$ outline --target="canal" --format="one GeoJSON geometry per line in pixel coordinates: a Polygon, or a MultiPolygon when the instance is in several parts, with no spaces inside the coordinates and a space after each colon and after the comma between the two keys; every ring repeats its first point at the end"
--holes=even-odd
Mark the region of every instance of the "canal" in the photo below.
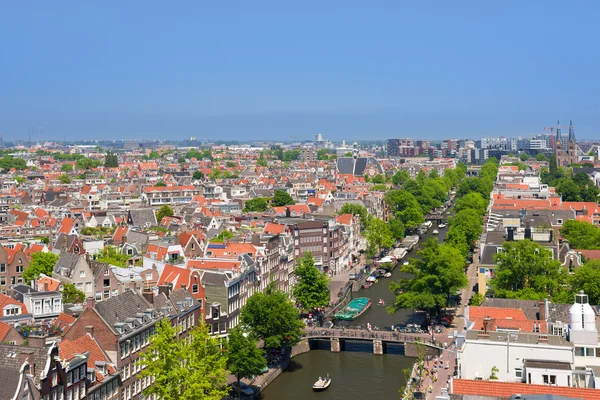
{"type": "MultiPolygon", "coordinates": [[[[287,370],[270,384],[261,394],[261,398],[265,400],[294,399],[362,399],[366,398],[395,399],[400,397],[399,391],[405,384],[403,369],[412,367],[414,359],[405,357],[394,351],[387,354],[374,356],[371,343],[357,344],[353,343],[350,349],[347,343],[345,350],[339,353],[333,353],[323,345],[321,350],[313,350],[295,357],[287,370]],[[311,385],[320,377],[329,373],[332,380],[331,387],[323,392],[312,392],[311,385]]],[[[368,289],[363,289],[353,293],[353,297],[369,297],[373,303],[370,309],[357,320],[350,322],[335,321],[336,326],[344,325],[351,326],[370,324],[384,330],[389,330],[392,324],[399,325],[422,322],[416,320],[418,315],[410,310],[401,310],[393,315],[388,314],[385,307],[376,305],[379,298],[383,298],[388,306],[394,301],[394,294],[389,291],[390,282],[408,276],[401,272],[400,265],[393,270],[391,278],[382,278],[368,289]]],[[[403,261],[418,257],[417,252],[425,241],[431,238],[436,238],[443,241],[447,232],[447,227],[440,229],[434,221],[433,226],[421,239],[418,245],[406,255],[403,261]],[[432,234],[434,229],[440,232],[436,235],[432,234]]]]}

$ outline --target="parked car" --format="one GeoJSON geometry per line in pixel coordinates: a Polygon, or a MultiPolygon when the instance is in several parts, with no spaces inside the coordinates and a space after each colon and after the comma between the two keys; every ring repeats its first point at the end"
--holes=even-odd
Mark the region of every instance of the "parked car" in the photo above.
{"type": "MultiPolygon", "coordinates": [[[[249,386],[246,384],[242,382],[239,383],[240,391],[244,396],[254,396],[255,394],[254,390],[249,386]]],[[[238,386],[237,382],[235,382],[231,385],[232,387],[234,395],[235,394],[237,394],[238,386]]]]}

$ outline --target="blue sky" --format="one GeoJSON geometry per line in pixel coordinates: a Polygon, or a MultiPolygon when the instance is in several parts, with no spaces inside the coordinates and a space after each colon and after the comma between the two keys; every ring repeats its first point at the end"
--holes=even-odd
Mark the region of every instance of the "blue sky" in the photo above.
{"type": "Polygon", "coordinates": [[[179,139],[192,136],[214,139],[310,139],[317,131],[332,139],[364,139],[406,136],[429,138],[527,135],[543,132],[543,128],[561,118],[566,126],[573,118],[578,138],[600,138],[600,54],[598,50],[600,1],[381,1],[374,2],[332,1],[281,2],[135,1],[80,2],[55,0],[4,3],[0,14],[0,130],[6,139],[26,138],[31,127],[42,126],[44,138],[179,139]]]}

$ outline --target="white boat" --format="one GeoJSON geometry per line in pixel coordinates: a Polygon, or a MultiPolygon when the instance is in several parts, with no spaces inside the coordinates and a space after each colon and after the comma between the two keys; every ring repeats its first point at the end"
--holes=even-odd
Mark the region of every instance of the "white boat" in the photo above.
{"type": "Polygon", "coordinates": [[[313,390],[318,391],[326,390],[329,386],[331,384],[331,380],[328,373],[326,378],[322,379],[324,378],[319,377],[319,378],[312,386],[313,390]]]}
{"type": "Polygon", "coordinates": [[[438,225],[439,228],[443,228],[447,226],[447,224],[443,223],[438,225]]]}
{"type": "Polygon", "coordinates": [[[433,230],[432,234],[433,233],[435,235],[439,234],[439,231],[437,230],[433,230]]]}
{"type": "Polygon", "coordinates": [[[402,264],[406,266],[407,265],[409,265],[409,261],[406,261],[402,264]]]}
{"type": "Polygon", "coordinates": [[[378,279],[375,276],[371,275],[367,278],[367,282],[374,282],[378,279]]]}
{"type": "Polygon", "coordinates": [[[384,275],[385,278],[389,278],[393,275],[389,272],[388,272],[384,274],[384,275]]]}

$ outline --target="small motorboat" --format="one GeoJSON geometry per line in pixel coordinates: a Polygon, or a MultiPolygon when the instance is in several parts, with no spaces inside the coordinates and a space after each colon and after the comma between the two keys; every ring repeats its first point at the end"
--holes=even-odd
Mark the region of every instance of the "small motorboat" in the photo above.
{"type": "Polygon", "coordinates": [[[384,274],[384,275],[385,278],[389,278],[393,275],[389,272],[388,272],[384,274]]]}
{"type": "Polygon", "coordinates": [[[373,275],[370,275],[367,279],[367,282],[374,282],[378,279],[373,275]]]}
{"type": "Polygon", "coordinates": [[[373,284],[373,282],[365,282],[363,285],[363,289],[367,289],[371,287],[373,284]]]}
{"type": "Polygon", "coordinates": [[[331,380],[328,373],[327,378],[323,378],[319,377],[319,378],[312,386],[313,390],[318,391],[326,390],[329,386],[331,384],[331,380]]]}
{"type": "Polygon", "coordinates": [[[437,230],[433,230],[432,234],[433,233],[435,235],[439,234],[439,231],[437,230]]]}
{"type": "Polygon", "coordinates": [[[409,265],[409,261],[406,261],[402,264],[406,266],[407,265],[409,265]]]}
{"type": "Polygon", "coordinates": [[[379,299],[378,304],[380,306],[385,306],[385,301],[383,299],[379,299]]]}
{"type": "Polygon", "coordinates": [[[440,224],[437,226],[440,228],[444,228],[448,225],[444,223],[440,224]]]}

